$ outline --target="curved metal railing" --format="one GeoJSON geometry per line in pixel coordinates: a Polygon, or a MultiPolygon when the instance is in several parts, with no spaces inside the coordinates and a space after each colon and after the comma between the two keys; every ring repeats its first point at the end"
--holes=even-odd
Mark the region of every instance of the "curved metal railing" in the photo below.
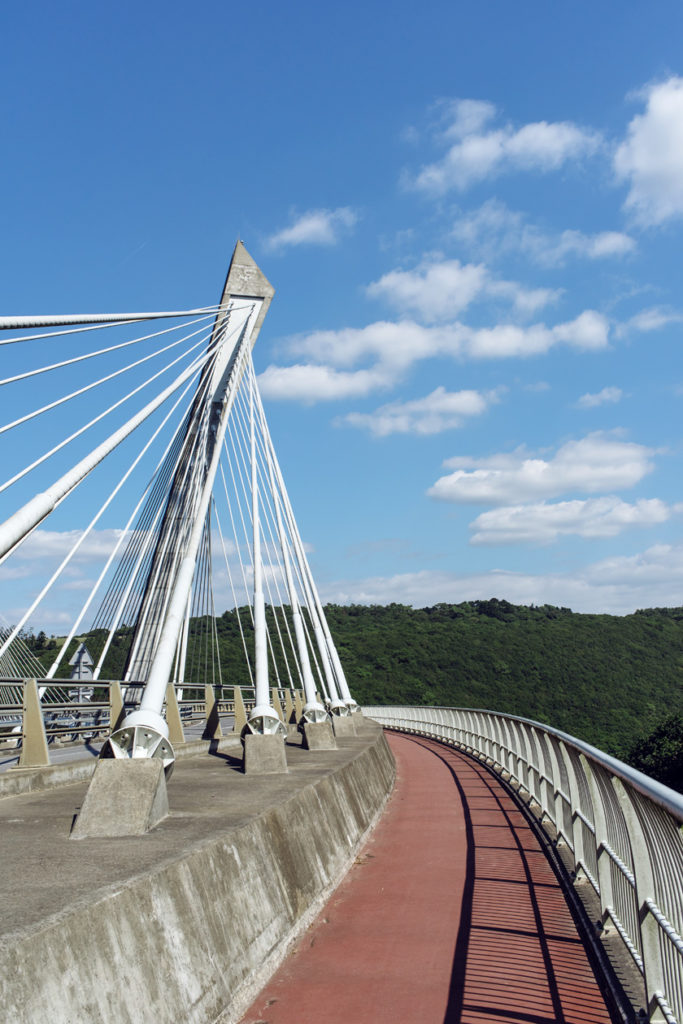
{"type": "Polygon", "coordinates": [[[683,1024],[683,796],[578,739],[538,722],[482,710],[432,707],[368,706],[362,712],[388,728],[424,735],[455,746],[485,761],[491,768],[521,786],[540,807],[541,823],[551,822],[559,843],[566,843],[572,853],[577,873],[587,879],[600,900],[603,926],[611,922],[620,935],[643,978],[648,1003],[646,1020],[683,1024]]]}

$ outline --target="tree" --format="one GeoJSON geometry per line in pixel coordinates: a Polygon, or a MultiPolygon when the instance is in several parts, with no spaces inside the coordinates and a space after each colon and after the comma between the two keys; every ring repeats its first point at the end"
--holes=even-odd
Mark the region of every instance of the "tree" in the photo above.
{"type": "Polygon", "coordinates": [[[633,767],[675,790],[683,792],[683,715],[674,714],[661,722],[651,733],[634,744],[627,759],[633,767]]]}

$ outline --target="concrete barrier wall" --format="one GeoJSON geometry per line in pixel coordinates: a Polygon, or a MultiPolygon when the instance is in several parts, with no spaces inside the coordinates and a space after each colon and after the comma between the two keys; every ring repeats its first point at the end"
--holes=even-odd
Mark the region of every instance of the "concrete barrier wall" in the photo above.
{"type": "Polygon", "coordinates": [[[49,1021],[53,1024],[148,1024],[201,1024],[236,1021],[285,954],[290,943],[305,929],[344,874],[389,797],[396,769],[383,734],[371,723],[364,724],[367,742],[351,761],[295,791],[288,800],[267,809],[257,817],[214,838],[92,900],[83,900],[0,948],[0,1001],[5,1022],[21,1024],[49,1021]]]}

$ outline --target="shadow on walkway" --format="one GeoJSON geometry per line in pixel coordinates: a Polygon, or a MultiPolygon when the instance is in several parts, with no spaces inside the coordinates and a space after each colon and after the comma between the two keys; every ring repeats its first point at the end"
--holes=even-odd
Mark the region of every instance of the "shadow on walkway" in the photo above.
{"type": "Polygon", "coordinates": [[[453,749],[411,736],[409,740],[429,749],[448,766],[461,799],[467,834],[467,865],[460,918],[444,1024],[489,1024],[493,1021],[530,1024],[549,1024],[553,1022],[589,1024],[611,1020],[560,884],[527,819],[500,781],[483,765],[453,749]]]}
{"type": "Polygon", "coordinates": [[[397,762],[397,784],[388,808],[356,863],[317,919],[243,1018],[243,1024],[435,1024],[610,1024],[612,1020],[557,876],[527,818],[500,780],[480,763],[440,743],[419,737],[387,734],[397,762]]]}

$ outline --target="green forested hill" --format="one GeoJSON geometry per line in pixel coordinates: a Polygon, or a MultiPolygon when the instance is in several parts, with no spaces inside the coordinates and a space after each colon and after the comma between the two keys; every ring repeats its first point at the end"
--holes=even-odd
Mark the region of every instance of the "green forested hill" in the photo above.
{"type": "MultiPolygon", "coordinates": [[[[418,609],[396,604],[385,606],[327,606],[326,612],[353,694],[359,703],[437,704],[485,708],[530,717],[560,728],[620,757],[627,757],[634,743],[652,733],[668,716],[683,711],[683,608],[645,610],[623,617],[574,613],[565,608],[516,606],[496,599],[418,609]]],[[[230,610],[215,620],[224,682],[249,684],[236,613],[230,610]]],[[[213,632],[207,620],[193,620],[194,639],[188,648],[188,679],[203,681],[208,635],[213,632]]],[[[131,631],[121,629],[104,667],[103,678],[118,678],[123,668],[131,631]]],[[[52,661],[57,643],[40,634],[30,644],[46,665],[52,661]]],[[[104,632],[82,637],[96,658],[103,647],[104,632]]],[[[247,645],[251,646],[248,609],[241,609],[247,645]]],[[[70,674],[65,663],[61,675],[70,674]]]]}
{"type": "Polygon", "coordinates": [[[624,617],[578,614],[562,608],[514,606],[504,601],[490,600],[418,609],[401,606],[327,606],[326,613],[354,694],[359,702],[375,703],[439,704],[485,708],[534,718],[569,732],[617,756],[625,756],[637,739],[650,733],[664,718],[683,708],[683,608],[646,610],[624,617]]]}

